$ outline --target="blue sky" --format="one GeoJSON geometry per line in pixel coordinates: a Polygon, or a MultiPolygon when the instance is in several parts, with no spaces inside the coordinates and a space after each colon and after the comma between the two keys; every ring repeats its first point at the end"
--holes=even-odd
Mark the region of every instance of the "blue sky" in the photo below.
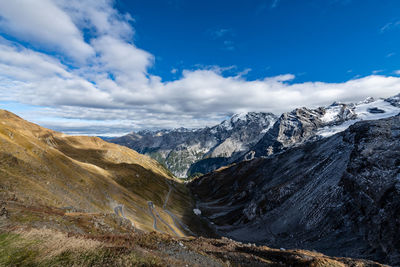
{"type": "Polygon", "coordinates": [[[334,101],[359,101],[368,96],[385,97],[400,93],[400,2],[393,0],[305,0],[203,1],[163,0],[130,1],[92,0],[17,0],[0,2],[0,108],[7,109],[46,127],[72,134],[117,135],[140,129],[210,126],[237,112],[266,111],[278,114],[300,106],[314,107],[327,105],[334,101]]]}
{"type": "Polygon", "coordinates": [[[378,70],[383,74],[390,74],[399,68],[400,25],[381,30],[385,25],[399,21],[400,1],[373,1],[309,0],[305,1],[285,0],[276,1],[268,0],[242,1],[165,1],[149,0],[147,1],[118,1],[117,7],[122,11],[127,11],[134,15],[136,34],[135,43],[156,56],[156,63],[150,71],[168,80],[179,78],[179,72],[171,75],[171,70],[175,68],[179,70],[191,68],[195,68],[200,65],[236,66],[238,71],[250,68],[248,79],[257,79],[267,76],[273,76],[285,73],[294,73],[297,77],[296,82],[308,81],[343,82],[357,75],[368,75],[378,70]]]}

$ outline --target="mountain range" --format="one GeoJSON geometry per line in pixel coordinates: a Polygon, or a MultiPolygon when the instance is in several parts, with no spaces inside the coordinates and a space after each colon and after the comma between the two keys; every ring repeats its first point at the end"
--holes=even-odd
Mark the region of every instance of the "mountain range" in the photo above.
{"type": "Polygon", "coordinates": [[[170,130],[148,131],[141,131],[117,138],[108,141],[129,147],[143,154],[147,154],[158,161],[165,166],[177,177],[182,178],[195,175],[200,173],[204,174],[223,166],[228,165],[245,154],[252,146],[256,144],[273,125],[278,118],[272,113],[262,113],[248,112],[250,113],[237,114],[217,125],[198,129],[190,129],[182,128],[170,130]]]}
{"type": "MultiPolygon", "coordinates": [[[[273,248],[242,243],[219,235],[207,219],[202,217],[189,188],[181,181],[175,178],[159,163],[151,158],[119,145],[108,143],[96,137],[70,136],[40,127],[4,110],[0,110],[0,266],[372,266],[384,266],[376,262],[339,257],[327,256],[317,252],[295,249],[273,248]]],[[[199,187],[198,196],[204,194],[204,189],[199,187]]],[[[194,192],[195,182],[190,187],[194,192]]]]}
{"type": "Polygon", "coordinates": [[[318,140],[344,130],[351,125],[361,120],[370,120],[390,117],[400,113],[399,96],[395,96],[387,99],[378,99],[368,98],[358,103],[343,103],[335,102],[329,106],[312,109],[304,107],[277,116],[271,113],[259,113],[253,112],[237,114],[215,126],[191,130],[183,128],[168,130],[134,132],[130,134],[117,138],[108,141],[129,147],[139,152],[150,156],[158,161],[171,171],[175,176],[181,178],[205,174],[227,165],[256,157],[272,155],[290,147],[296,146],[308,141],[318,140]]]}
{"type": "Polygon", "coordinates": [[[384,119],[357,122],[346,130],[314,142],[308,142],[265,157],[259,157],[249,161],[245,161],[200,177],[191,182],[190,187],[198,200],[197,207],[202,216],[208,219],[219,234],[244,242],[253,242],[259,244],[268,244],[276,247],[314,249],[327,254],[372,259],[400,267],[400,237],[398,233],[400,208],[400,115],[384,119]]]}

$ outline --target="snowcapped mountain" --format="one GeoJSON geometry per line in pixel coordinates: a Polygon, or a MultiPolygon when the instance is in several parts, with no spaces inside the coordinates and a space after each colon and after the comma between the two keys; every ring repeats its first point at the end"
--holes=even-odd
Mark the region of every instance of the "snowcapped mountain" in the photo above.
{"type": "Polygon", "coordinates": [[[215,126],[196,129],[178,128],[180,129],[152,131],[147,130],[129,134],[125,136],[111,140],[111,142],[127,146],[143,154],[147,154],[162,163],[177,177],[185,177],[197,174],[204,174],[235,162],[278,153],[288,148],[299,145],[305,142],[318,140],[345,130],[351,125],[359,121],[368,120],[374,120],[394,116],[400,112],[400,94],[386,99],[378,99],[368,98],[358,103],[341,103],[335,102],[329,106],[312,109],[304,107],[284,113],[278,118],[271,113],[259,113],[253,112],[237,114],[215,126]]]}
{"type": "Polygon", "coordinates": [[[316,109],[300,108],[294,110],[290,112],[283,113],[274,125],[246,155],[241,159],[250,159],[261,156],[267,156],[281,151],[290,147],[299,145],[307,141],[317,140],[345,130],[351,125],[359,121],[368,120],[373,120],[391,117],[400,113],[400,95],[385,99],[376,99],[370,98],[358,103],[339,103],[335,102],[327,107],[320,107],[316,109]]]}
{"type": "Polygon", "coordinates": [[[147,154],[165,165],[176,177],[186,177],[196,173],[207,173],[225,165],[229,164],[241,156],[257,143],[264,134],[275,122],[277,118],[273,113],[262,113],[250,112],[233,115],[230,119],[212,127],[208,127],[197,129],[190,129],[182,128],[170,130],[148,131],[141,131],[111,140],[111,142],[129,147],[143,154],[147,154]]]}
{"type": "MultiPolygon", "coordinates": [[[[384,119],[359,121],[344,131],[319,140],[288,148],[279,153],[242,162],[208,174],[193,180],[189,185],[194,195],[198,200],[197,207],[203,218],[207,218],[219,234],[244,242],[263,244],[274,247],[313,249],[329,255],[370,259],[400,267],[400,238],[399,225],[400,203],[400,115],[384,119]]],[[[301,113],[305,127],[316,120],[319,124],[327,113],[330,122],[343,120],[343,116],[337,118],[336,114],[347,114],[347,107],[332,106],[327,109],[335,110],[334,116],[323,110],[297,110],[282,117],[286,119],[301,113]]],[[[350,109],[356,111],[359,120],[389,113],[394,109],[381,100],[369,103],[361,103],[350,109]]],[[[350,115],[351,120],[356,120],[354,115],[350,115]]],[[[293,139],[282,139],[290,143],[293,139]]]]}

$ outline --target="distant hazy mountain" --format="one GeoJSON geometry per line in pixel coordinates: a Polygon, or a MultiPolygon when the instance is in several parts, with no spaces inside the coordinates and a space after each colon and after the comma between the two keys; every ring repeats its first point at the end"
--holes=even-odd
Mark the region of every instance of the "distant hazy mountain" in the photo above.
{"type": "Polygon", "coordinates": [[[278,117],[271,113],[259,113],[251,112],[249,113],[237,114],[215,126],[192,130],[183,128],[171,130],[149,131],[142,131],[111,140],[111,142],[127,146],[143,154],[149,155],[163,164],[177,177],[186,177],[196,173],[207,173],[232,162],[241,156],[257,143],[260,139],[272,126],[278,117]]]}

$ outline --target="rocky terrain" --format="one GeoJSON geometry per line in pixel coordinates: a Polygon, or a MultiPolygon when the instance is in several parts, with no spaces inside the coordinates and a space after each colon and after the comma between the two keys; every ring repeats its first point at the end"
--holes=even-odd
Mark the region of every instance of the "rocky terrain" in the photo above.
{"type": "MultiPolygon", "coordinates": [[[[272,155],[242,162],[225,169],[219,170],[196,179],[189,185],[198,199],[197,207],[203,216],[209,220],[219,234],[241,241],[268,245],[274,247],[312,249],[334,256],[346,256],[371,259],[396,266],[400,265],[399,221],[400,207],[400,115],[384,119],[357,122],[346,130],[326,138],[287,149],[272,155]]],[[[302,115],[309,117],[311,123],[315,123],[315,110],[302,115]]],[[[283,145],[293,141],[281,139],[283,145]]],[[[281,119],[294,113],[290,113],[281,119]]]]}
{"type": "Polygon", "coordinates": [[[299,145],[305,142],[316,140],[327,137],[344,130],[357,121],[378,119],[390,117],[400,113],[399,96],[395,96],[387,99],[377,99],[370,98],[358,103],[334,103],[327,107],[320,107],[316,109],[302,108],[298,108],[290,112],[283,113],[275,123],[274,125],[246,155],[241,159],[250,159],[254,157],[267,156],[281,151],[287,148],[299,145]]]}
{"type": "Polygon", "coordinates": [[[135,150],[143,154],[147,154],[161,163],[165,166],[177,177],[183,178],[198,173],[207,173],[220,167],[229,164],[241,156],[257,143],[269,128],[273,125],[276,120],[276,116],[270,113],[259,113],[252,112],[244,114],[237,114],[215,126],[192,130],[183,128],[172,130],[148,131],[142,131],[111,140],[111,142],[126,146],[135,150]]]}
{"type": "Polygon", "coordinates": [[[143,232],[124,222],[122,218],[112,214],[105,214],[71,213],[61,209],[42,206],[27,206],[12,200],[1,203],[3,210],[7,210],[7,215],[0,216],[0,266],[102,266],[239,266],[313,266],[323,267],[327,266],[338,267],[348,266],[369,267],[379,267],[383,265],[370,261],[339,257],[329,257],[320,253],[302,250],[292,250],[274,249],[264,246],[258,246],[236,242],[226,238],[218,239],[186,237],[180,238],[157,232],[143,232]],[[29,221],[20,219],[30,217],[29,221]]]}
{"type": "Polygon", "coordinates": [[[134,133],[118,138],[109,141],[132,148],[140,153],[148,155],[160,162],[176,176],[181,178],[205,174],[232,163],[251,159],[255,157],[268,156],[282,151],[288,148],[303,144],[304,142],[318,140],[344,130],[358,121],[379,119],[394,116],[400,112],[400,95],[385,99],[378,99],[368,98],[358,103],[341,103],[335,102],[329,106],[312,109],[304,107],[284,113],[278,118],[270,113],[258,113],[238,114],[214,127],[191,130],[183,128],[173,130],[145,131],[134,133]]]}
{"type": "Polygon", "coordinates": [[[0,109],[0,266],[322,266],[384,266],[371,261],[327,256],[320,253],[302,250],[276,249],[237,242],[226,238],[217,239],[208,237],[218,237],[202,218],[194,214],[195,208],[190,192],[180,181],[175,179],[155,160],[124,147],[108,143],[93,137],[73,137],[49,130],[28,122],[9,112],[0,109]]]}

